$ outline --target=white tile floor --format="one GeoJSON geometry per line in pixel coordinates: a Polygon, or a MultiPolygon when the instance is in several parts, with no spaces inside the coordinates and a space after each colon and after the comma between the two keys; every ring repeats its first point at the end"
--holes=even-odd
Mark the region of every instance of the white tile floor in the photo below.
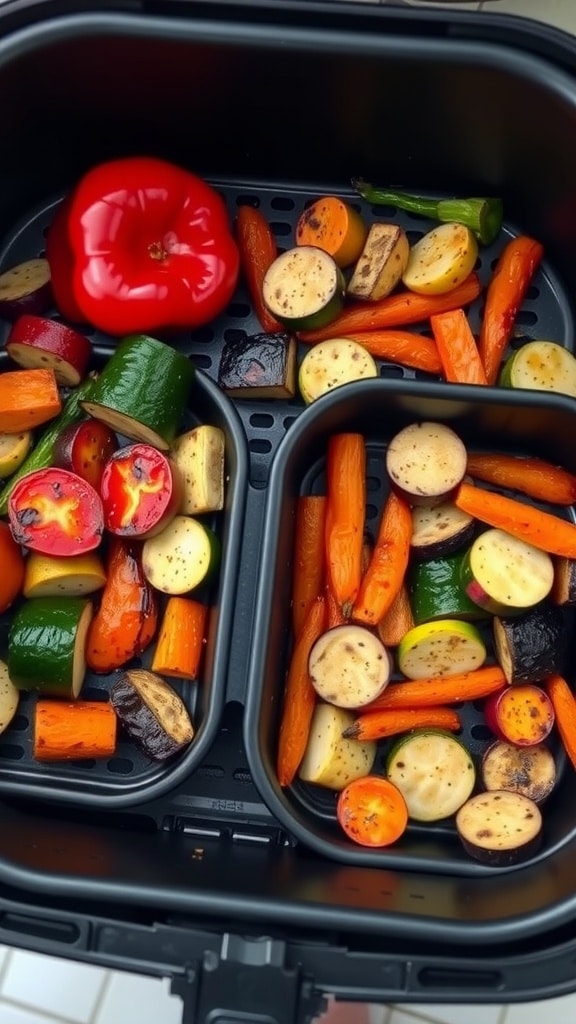
{"type": "MultiPolygon", "coordinates": [[[[0,946],[0,1024],[141,1024],[181,1024],[182,1005],[179,999],[170,995],[168,981],[109,971],[16,950],[10,950],[0,946]]],[[[342,1004],[331,1006],[329,1017],[322,1018],[322,1024],[459,1024],[540,1024],[547,1018],[554,1019],[555,1024],[573,1024],[576,1019],[576,994],[548,1001],[503,1006],[405,1005],[368,1008],[342,1004]]],[[[576,0],[487,0],[483,2],[455,3],[451,1],[433,6],[515,14],[539,20],[576,34],[576,0]]],[[[429,0],[407,0],[414,6],[430,6],[429,0]]],[[[361,2],[390,3],[390,0],[361,0],[361,2]]]]}

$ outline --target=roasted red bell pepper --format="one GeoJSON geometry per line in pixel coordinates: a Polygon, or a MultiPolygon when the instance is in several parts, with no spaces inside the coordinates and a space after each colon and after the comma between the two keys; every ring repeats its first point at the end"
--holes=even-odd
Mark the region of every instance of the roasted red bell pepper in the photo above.
{"type": "Polygon", "coordinates": [[[84,553],[97,547],[100,543],[104,527],[102,503],[98,494],[90,484],[72,472],[63,469],[47,468],[28,473],[16,483],[9,498],[8,511],[12,534],[17,543],[32,550],[55,556],[70,556],[84,553]]]}
{"type": "Polygon", "coordinates": [[[79,324],[84,322],[85,318],[76,301],[73,290],[73,280],[74,260],[68,233],[68,219],[72,198],[70,194],[59,206],[49,227],[46,239],[46,255],[50,268],[52,291],[56,307],[63,318],[69,322],[79,324]]]}
{"type": "MultiPolygon", "coordinates": [[[[67,237],[72,259],[72,297],[86,322],[113,336],[197,328],[221,314],[233,295],[239,272],[239,256],[224,202],[218,193],[203,179],[171,163],[151,157],[129,157],[101,164],[88,171],[75,187],[67,213],[67,237]]],[[[48,259],[57,262],[56,244],[50,246],[48,259]]]]}

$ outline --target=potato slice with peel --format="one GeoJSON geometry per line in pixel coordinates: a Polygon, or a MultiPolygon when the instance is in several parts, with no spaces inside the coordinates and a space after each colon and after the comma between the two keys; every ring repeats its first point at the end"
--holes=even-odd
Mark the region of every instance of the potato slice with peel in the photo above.
{"type": "Polygon", "coordinates": [[[10,725],[16,713],[18,706],[20,697],[20,693],[10,678],[7,665],[4,661],[0,660],[0,733],[4,732],[6,728],[10,725]]]}
{"type": "Polygon", "coordinates": [[[463,282],[470,274],[474,268],[478,253],[478,244],[472,231],[463,225],[456,223],[446,223],[435,228],[426,234],[412,247],[407,265],[402,277],[403,285],[411,291],[421,294],[437,295],[449,292],[463,282]]]}
{"type": "Polygon", "coordinates": [[[344,738],[342,734],[345,729],[353,724],[355,716],[346,710],[327,704],[319,704],[315,710],[311,725],[306,751],[298,773],[301,780],[338,791],[344,789],[347,784],[355,779],[368,775],[372,767],[376,754],[376,743],[372,741],[362,741],[344,738]]]}

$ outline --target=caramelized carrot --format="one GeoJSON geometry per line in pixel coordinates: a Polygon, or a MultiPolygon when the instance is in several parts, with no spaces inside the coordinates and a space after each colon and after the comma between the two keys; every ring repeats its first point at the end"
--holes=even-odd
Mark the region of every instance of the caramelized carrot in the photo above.
{"type": "Polygon", "coordinates": [[[431,339],[413,332],[393,329],[376,330],[351,332],[346,333],[347,338],[363,346],[374,358],[406,366],[433,374],[439,374],[443,371],[440,357],[435,342],[431,339]]]}
{"type": "Polygon", "coordinates": [[[491,280],[488,286],[479,342],[479,351],[488,384],[492,385],[496,383],[504,353],[512,335],[517,314],[521,306],[533,276],[541,261],[543,254],[542,244],[527,236],[520,236],[509,241],[502,252],[491,280]]]}
{"type": "Polygon", "coordinates": [[[54,700],[38,700],[35,706],[33,732],[33,755],[35,759],[46,762],[108,757],[112,756],[116,750],[117,717],[111,704],[107,702],[91,701],[66,702],[54,700]]]}
{"type": "Polygon", "coordinates": [[[33,428],[44,423],[61,413],[62,405],[53,369],[23,369],[0,374],[0,433],[19,433],[33,428]]]}
{"type": "Polygon", "coordinates": [[[327,326],[316,330],[303,332],[299,335],[301,340],[308,342],[324,341],[336,337],[348,337],[351,333],[395,328],[428,320],[433,315],[448,310],[466,306],[477,298],[481,292],[481,285],[478,275],[474,272],[465,281],[450,292],[436,296],[421,295],[408,291],[398,292],[376,302],[368,302],[349,307],[327,326]]]}
{"type": "Polygon", "coordinates": [[[348,618],[361,584],[366,494],[366,456],[364,438],[357,433],[343,433],[331,436],[328,447],[327,467],[326,558],[327,572],[335,598],[345,618],[348,618]]]}
{"type": "Polygon", "coordinates": [[[390,492],[385,504],[373,553],[367,569],[362,578],[359,590],[350,615],[354,620],[369,625],[376,626],[389,610],[403,583],[409,559],[412,530],[412,519],[410,507],[406,501],[394,492],[390,492]]]}
{"type": "Polygon", "coordinates": [[[167,601],[151,666],[152,671],[165,676],[197,680],[205,641],[205,630],[207,615],[207,606],[193,599],[180,596],[170,596],[167,601]]]}
{"type": "Polygon", "coordinates": [[[470,700],[481,699],[504,688],[507,684],[503,671],[499,666],[486,666],[476,670],[448,677],[424,678],[395,683],[388,686],[380,697],[362,708],[362,715],[390,708],[417,708],[443,706],[470,700]]]}
{"type": "Polygon", "coordinates": [[[576,559],[576,525],[551,514],[506,496],[485,490],[474,485],[461,483],[454,500],[458,508],[484,523],[496,528],[501,529],[550,554],[576,559]]]}
{"type": "Polygon", "coordinates": [[[292,652],[287,674],[281,723],[280,728],[277,764],[277,772],[280,785],[284,787],[290,785],[298,770],[306,749],[313,714],[316,703],[316,695],[308,671],[308,662],[311,648],[325,629],[325,602],[323,597],[319,597],[311,605],[292,652]]]}
{"type": "Polygon", "coordinates": [[[259,209],[246,205],[238,208],[236,220],[236,234],[242,269],[255,313],[264,331],[269,332],[281,331],[282,327],[266,307],[263,300],[262,286],[266,272],[278,254],[276,243],[268,221],[259,209]]]}
{"type": "Polygon", "coordinates": [[[394,647],[399,644],[407,632],[415,626],[415,622],[412,610],[409,593],[407,586],[403,582],[389,609],[377,625],[377,632],[382,642],[387,647],[394,647]]]}
{"type": "Polygon", "coordinates": [[[474,478],[501,487],[518,491],[537,500],[558,505],[570,505],[576,502],[576,476],[562,468],[535,457],[522,457],[510,455],[485,453],[469,453],[467,461],[467,473],[474,478]]]}
{"type": "Polygon", "coordinates": [[[475,339],[465,312],[460,308],[431,316],[430,321],[434,337],[446,380],[450,382],[486,385],[487,381],[475,339]]]}
{"type": "Polygon", "coordinates": [[[362,714],[354,723],[344,730],[343,736],[363,741],[381,739],[417,728],[432,728],[445,729],[449,731],[459,731],[461,724],[457,712],[451,708],[438,706],[417,708],[393,708],[376,711],[368,714],[362,714]]]}
{"type": "Polygon", "coordinates": [[[157,594],[144,576],[141,563],[141,546],[137,542],[131,543],[113,536],[108,550],[106,583],[101,594],[99,606],[90,625],[86,647],[87,666],[97,673],[107,673],[121,667],[130,659],[143,651],[150,644],[156,633],[158,617],[158,601],[157,594]]]}
{"type": "Polygon", "coordinates": [[[368,232],[367,226],[358,211],[338,197],[326,196],[319,199],[304,211],[297,223],[295,235],[297,245],[306,245],[315,246],[330,254],[338,266],[344,268],[351,266],[361,255],[368,232]]]}
{"type": "Polygon", "coordinates": [[[554,709],[556,726],[560,735],[566,754],[576,770],[576,698],[566,680],[561,675],[554,675],[545,680],[545,687],[554,709]]]}
{"type": "Polygon", "coordinates": [[[294,636],[298,636],[311,604],[322,594],[325,575],[325,529],[327,498],[323,495],[304,495],[297,498],[296,513],[292,591],[292,618],[294,636]]]}
{"type": "Polygon", "coordinates": [[[326,616],[326,630],[343,624],[347,621],[342,611],[342,608],[336,599],[329,579],[327,579],[325,586],[326,616]]]}

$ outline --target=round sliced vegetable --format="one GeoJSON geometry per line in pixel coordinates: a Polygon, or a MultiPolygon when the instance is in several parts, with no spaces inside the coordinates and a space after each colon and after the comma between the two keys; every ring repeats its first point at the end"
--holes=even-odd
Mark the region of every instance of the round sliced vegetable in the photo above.
{"type": "Polygon", "coordinates": [[[457,831],[464,848],[469,855],[488,866],[501,867],[512,866],[528,859],[538,850],[542,835],[542,815],[536,803],[522,794],[500,790],[480,793],[473,796],[461,807],[456,816],[457,831]]]}
{"type": "Polygon", "coordinates": [[[410,679],[416,679],[428,677],[450,676],[475,670],[484,663],[487,653],[485,644],[478,629],[470,623],[452,619],[447,619],[418,625],[408,632],[400,642],[397,656],[399,670],[410,679]]]}
{"type": "Polygon", "coordinates": [[[25,598],[68,596],[80,596],[92,593],[103,588],[106,581],[106,573],[100,557],[94,552],[66,557],[57,557],[32,551],[28,555],[25,562],[25,572],[23,588],[23,594],[25,598]]]}
{"type": "Polygon", "coordinates": [[[551,591],[554,580],[554,565],[551,557],[545,552],[502,530],[494,528],[484,531],[474,542],[461,564],[461,576],[463,588],[470,601],[494,615],[509,615],[522,611],[543,601],[551,591]]]}
{"type": "Polygon", "coordinates": [[[297,246],[316,246],[328,253],[340,268],[346,268],[355,263],[361,254],[367,235],[368,229],[361,214],[350,204],[335,196],[325,196],[317,200],[302,213],[296,225],[295,237],[297,246]]]}
{"type": "Polygon", "coordinates": [[[50,269],[47,259],[37,258],[26,261],[11,268],[0,275],[0,316],[9,321],[13,321],[23,314],[37,314],[42,313],[49,307],[52,296],[50,269]]]}
{"type": "Polygon", "coordinates": [[[104,423],[92,417],[76,422],[70,423],[58,434],[53,447],[53,465],[75,473],[99,491],[105,465],[118,447],[118,440],[115,433],[104,423]]]}
{"type": "Polygon", "coordinates": [[[555,720],[555,714],[553,704],[545,690],[533,684],[519,684],[508,686],[500,692],[487,697],[484,707],[485,722],[497,738],[519,746],[532,746],[543,742],[551,733],[555,720]]]}
{"type": "Polygon", "coordinates": [[[12,721],[16,713],[20,698],[20,692],[11,679],[9,673],[7,664],[0,660],[0,734],[5,731],[12,721]]]}
{"type": "Polygon", "coordinates": [[[9,525],[0,521],[0,614],[9,608],[21,591],[23,586],[25,573],[25,560],[20,545],[14,540],[9,525]]]}
{"type": "Polygon", "coordinates": [[[183,594],[194,589],[207,580],[216,568],[220,558],[220,544],[216,534],[204,524],[188,516],[176,515],[161,533],[145,540],[142,549],[142,564],[144,575],[152,586],[159,591],[172,595],[183,594]]]}
{"type": "Polygon", "coordinates": [[[338,387],[354,381],[377,377],[378,371],[374,359],[361,344],[349,339],[337,338],[319,343],[308,350],[301,362],[298,381],[301,394],[306,404],[310,404],[323,395],[338,387]]]}
{"type": "Polygon", "coordinates": [[[576,397],[576,359],[573,354],[558,343],[547,341],[531,341],[519,348],[504,364],[499,381],[500,385],[506,387],[551,391],[576,397]]]}
{"type": "Polygon", "coordinates": [[[456,223],[445,223],[431,230],[412,247],[407,265],[402,278],[404,284],[407,289],[420,294],[437,295],[449,292],[464,282],[474,268],[478,254],[478,245],[473,232],[466,226],[456,223]]]}
{"type": "Polygon", "coordinates": [[[332,322],[342,310],[345,291],[345,282],[341,271],[330,255],[318,247],[303,245],[287,250],[276,258],[266,273],[263,283],[263,298],[267,307],[280,323],[292,330],[306,330],[320,328],[332,322]]]}
{"type": "Polygon", "coordinates": [[[93,606],[89,600],[76,597],[38,598],[23,602],[16,611],[10,627],[8,643],[8,669],[11,680],[19,690],[39,690],[43,695],[74,699],[78,697],[84,680],[86,669],[85,653],[86,639],[93,613],[93,606]]]}
{"type": "Polygon", "coordinates": [[[337,817],[340,825],[347,836],[356,843],[368,847],[385,847],[397,841],[405,832],[408,821],[408,809],[404,798],[399,789],[386,779],[372,775],[350,782],[339,796],[337,806],[337,817]]]}
{"type": "Polygon", "coordinates": [[[371,770],[376,756],[376,743],[371,741],[360,741],[343,737],[343,731],[354,723],[354,716],[344,709],[327,704],[318,704],[313,715],[306,750],[298,772],[299,778],[303,781],[339,791],[355,779],[366,776],[371,770]]]}
{"type": "Polygon", "coordinates": [[[412,524],[411,553],[414,558],[421,559],[445,557],[462,549],[472,541],[475,529],[475,522],[472,516],[462,511],[452,502],[448,501],[431,508],[423,506],[417,506],[412,509],[412,524]]]}
{"type": "Polygon", "coordinates": [[[94,488],[79,476],[63,469],[49,468],[30,473],[20,479],[13,489],[8,502],[8,513],[13,536],[16,541],[29,549],[56,556],[68,556],[84,553],[97,547],[100,543],[104,527],[102,502],[94,488]]]}
{"type": "Polygon", "coordinates": [[[441,423],[423,421],[411,424],[401,430],[391,439],[386,452],[386,468],[395,489],[413,504],[432,507],[445,501],[458,487],[466,473],[467,453],[463,442],[451,428],[441,423]]]}
{"type": "Polygon", "coordinates": [[[0,479],[8,478],[20,468],[24,462],[32,446],[33,440],[33,436],[32,431],[28,430],[18,433],[0,433],[0,479]]]}
{"type": "Polygon", "coordinates": [[[6,343],[6,348],[12,360],[22,367],[29,368],[51,368],[59,385],[73,387],[79,384],[86,372],[92,349],[90,342],[85,336],[61,323],[40,316],[23,315],[15,322],[6,343]]]}
{"type": "Polygon", "coordinates": [[[124,536],[149,537],[161,532],[179,510],[183,496],[183,485],[179,469],[170,457],[149,445],[133,444],[120,449],[113,454],[104,468],[100,486],[106,528],[112,533],[124,536]]]}
{"type": "Polygon", "coordinates": [[[449,733],[441,730],[419,729],[401,738],[394,746],[387,759],[386,772],[388,778],[402,793],[406,802],[410,818],[424,822],[436,821],[453,815],[471,795],[475,782],[475,769],[471,755],[464,745],[449,733]]]}
{"type": "Polygon", "coordinates": [[[544,744],[538,744],[528,747],[522,747],[497,739],[483,754],[481,762],[481,781],[486,790],[502,790],[519,793],[539,804],[543,803],[554,789],[557,776],[555,759],[549,748],[544,744]]]}
{"type": "Polygon", "coordinates": [[[381,694],[389,682],[392,666],[391,656],[376,634],[364,626],[352,624],[344,624],[328,630],[321,635],[311,649],[308,666],[311,682],[319,696],[329,703],[346,708],[358,708],[372,701],[381,694]]]}
{"type": "Polygon", "coordinates": [[[493,622],[493,632],[496,656],[508,683],[514,683],[538,681],[556,673],[564,671],[567,654],[567,633],[562,610],[554,605],[545,603],[520,616],[507,618],[494,617],[493,622]]]}

